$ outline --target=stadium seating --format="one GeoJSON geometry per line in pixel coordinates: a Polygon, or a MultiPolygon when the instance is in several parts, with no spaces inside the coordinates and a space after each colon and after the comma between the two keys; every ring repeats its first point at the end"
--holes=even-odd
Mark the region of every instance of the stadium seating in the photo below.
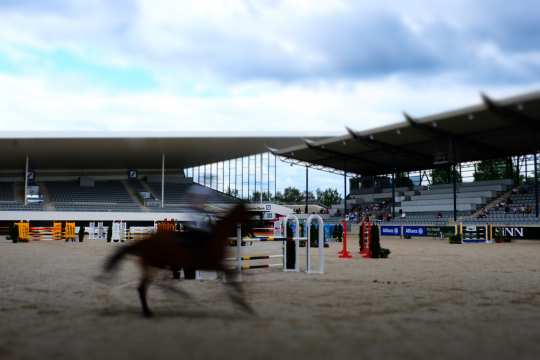
{"type": "Polygon", "coordinates": [[[11,182],[0,182],[0,201],[15,201],[15,197],[14,184],[11,182]]]}
{"type": "MultiPolygon", "coordinates": [[[[165,183],[165,197],[167,206],[174,205],[184,205],[188,203],[189,199],[187,199],[186,195],[191,186],[202,186],[202,185],[191,183],[165,183]]],[[[209,188],[211,194],[209,198],[209,203],[230,203],[235,201],[234,198],[218,191],[209,188]]],[[[157,183],[148,183],[154,194],[155,194],[156,198],[160,200],[161,192],[161,184],[157,183]]]]}
{"type": "MultiPolygon", "coordinates": [[[[401,203],[400,209],[409,216],[416,213],[424,213],[453,212],[453,184],[442,184],[440,185],[434,185],[429,188],[425,187],[409,192],[405,192],[405,198],[401,203]]],[[[471,213],[510,188],[512,184],[512,180],[501,180],[497,181],[487,181],[457,184],[457,210],[461,213],[471,213]]]]}
{"type": "MultiPolygon", "coordinates": [[[[202,186],[191,182],[179,183],[165,183],[166,203],[161,209],[161,183],[147,183],[138,179],[128,180],[97,180],[93,182],[93,186],[81,186],[80,181],[73,180],[69,181],[64,180],[39,182],[38,184],[43,191],[44,203],[31,203],[24,205],[22,199],[16,199],[16,188],[22,187],[24,183],[0,182],[0,211],[40,210],[73,211],[111,211],[134,212],[147,211],[158,212],[162,211],[173,212],[190,211],[186,193],[191,186],[202,186]],[[153,193],[148,202],[138,196],[141,192],[149,192],[153,193]]],[[[210,189],[211,195],[209,202],[216,205],[234,202],[234,198],[218,191],[210,189]]]]}
{"type": "Polygon", "coordinates": [[[131,197],[124,186],[121,181],[96,181],[93,187],[83,187],[77,182],[50,182],[44,183],[48,193],[48,202],[52,204],[56,210],[61,211],[140,211],[140,206],[131,197]]]}
{"type": "Polygon", "coordinates": [[[521,223],[526,224],[539,222],[535,215],[535,196],[532,187],[525,185],[523,186],[514,188],[509,196],[497,200],[495,204],[491,207],[486,209],[485,213],[480,213],[473,217],[467,218],[466,222],[477,223],[521,223]]]}

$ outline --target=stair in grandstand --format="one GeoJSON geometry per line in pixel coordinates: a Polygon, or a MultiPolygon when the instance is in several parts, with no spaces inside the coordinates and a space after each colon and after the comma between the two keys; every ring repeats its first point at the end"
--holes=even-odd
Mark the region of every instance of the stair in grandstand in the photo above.
{"type": "Polygon", "coordinates": [[[137,179],[130,179],[128,180],[123,180],[122,183],[124,186],[128,194],[131,198],[133,202],[138,204],[142,210],[148,210],[145,205],[143,197],[141,196],[140,185],[140,181],[137,179]]]}
{"type": "Polygon", "coordinates": [[[55,211],[56,209],[57,208],[53,205],[55,204],[50,201],[50,195],[47,187],[45,183],[40,182],[39,185],[39,190],[43,197],[43,202],[42,204],[43,210],[48,211],[55,211]]]}

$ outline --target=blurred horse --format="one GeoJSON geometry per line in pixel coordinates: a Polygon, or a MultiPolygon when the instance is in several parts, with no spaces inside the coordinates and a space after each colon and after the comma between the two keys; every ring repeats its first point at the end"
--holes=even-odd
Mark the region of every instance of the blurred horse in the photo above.
{"type": "MultiPolygon", "coordinates": [[[[184,232],[157,232],[142,240],[118,248],[106,261],[104,265],[104,271],[108,274],[118,267],[120,261],[127,255],[138,257],[141,270],[141,279],[137,289],[144,317],[151,317],[153,314],[148,305],[146,297],[148,288],[152,281],[155,273],[155,268],[168,269],[181,266],[186,268],[224,272],[226,280],[235,277],[237,273],[235,269],[228,268],[224,265],[224,261],[229,235],[234,234],[237,224],[244,223],[249,217],[245,205],[241,203],[236,205],[220,220],[215,223],[209,232],[193,230],[184,232]]],[[[244,301],[241,283],[234,281],[227,281],[234,292],[229,292],[230,299],[248,312],[252,312],[251,307],[244,301]]]]}

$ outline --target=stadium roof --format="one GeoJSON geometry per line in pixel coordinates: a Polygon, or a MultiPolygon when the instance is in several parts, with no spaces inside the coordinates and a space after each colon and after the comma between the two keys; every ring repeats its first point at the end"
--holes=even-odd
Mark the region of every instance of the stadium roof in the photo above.
{"type": "Polygon", "coordinates": [[[242,133],[205,133],[193,132],[187,133],[161,132],[143,133],[139,132],[123,133],[113,132],[101,133],[79,132],[81,133],[55,132],[5,132],[0,135],[0,168],[5,169],[24,169],[26,153],[29,157],[32,169],[160,169],[162,152],[166,157],[166,169],[179,169],[226,160],[269,151],[266,146],[277,147],[286,147],[300,142],[306,135],[314,139],[322,139],[321,134],[267,133],[262,134],[242,133]]]}
{"type": "Polygon", "coordinates": [[[394,125],[358,132],[347,128],[349,134],[316,141],[306,139],[301,143],[291,147],[270,150],[274,153],[296,163],[335,169],[363,175],[375,175],[388,174],[394,171],[413,171],[432,168],[444,164],[497,158],[534,153],[540,149],[540,91],[495,101],[483,94],[481,104],[430,116],[417,118],[404,114],[405,121],[394,125]]]}

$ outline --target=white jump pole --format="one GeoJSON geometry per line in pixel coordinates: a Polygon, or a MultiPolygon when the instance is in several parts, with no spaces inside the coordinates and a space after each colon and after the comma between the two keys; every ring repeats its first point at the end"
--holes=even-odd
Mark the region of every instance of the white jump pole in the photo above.
{"type": "Polygon", "coordinates": [[[299,242],[300,232],[299,234],[300,227],[298,218],[294,215],[288,215],[283,219],[284,229],[284,236],[287,240],[287,236],[288,222],[289,220],[293,220],[295,225],[295,231],[294,229],[293,239],[295,243],[295,266],[294,270],[287,269],[286,263],[287,255],[287,245],[286,240],[283,243],[283,269],[285,272],[290,271],[299,272],[299,242]]]}
{"type": "Polygon", "coordinates": [[[305,228],[307,231],[307,241],[306,245],[307,257],[307,265],[306,272],[311,273],[324,274],[324,223],[321,216],[316,214],[313,214],[308,217],[306,221],[305,228]],[[319,231],[318,245],[319,251],[319,271],[311,271],[311,258],[310,253],[311,235],[310,226],[311,228],[311,223],[314,219],[318,221],[319,231]]]}

